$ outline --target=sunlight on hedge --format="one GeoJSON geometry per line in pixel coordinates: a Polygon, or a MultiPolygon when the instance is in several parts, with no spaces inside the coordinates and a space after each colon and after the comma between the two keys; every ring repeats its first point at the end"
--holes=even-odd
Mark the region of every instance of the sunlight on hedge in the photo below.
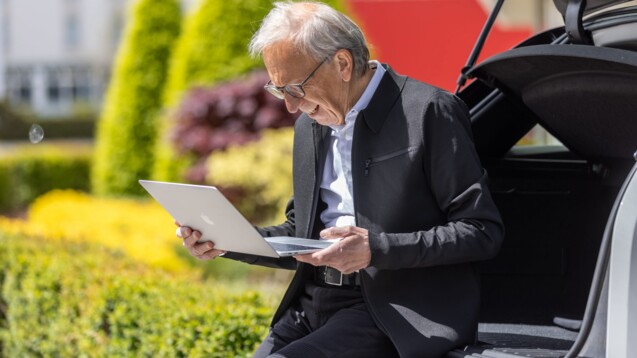
{"type": "Polygon", "coordinates": [[[117,250],[110,250],[99,244],[66,242],[21,236],[10,236],[0,232],[0,356],[17,357],[248,357],[267,332],[268,323],[278,297],[244,288],[238,291],[216,280],[202,281],[184,273],[174,274],[132,260],[117,250]]]}
{"type": "Polygon", "coordinates": [[[29,144],[17,144],[9,150],[0,151],[0,209],[4,212],[14,212],[23,209],[37,197],[55,188],[72,189],[82,191],[89,191],[89,171],[92,154],[92,148],[89,143],[82,142],[58,141],[54,144],[41,143],[37,145],[29,144]]]}
{"type": "Polygon", "coordinates": [[[0,231],[16,234],[42,237],[50,240],[98,243],[107,247],[121,250],[131,257],[142,262],[173,271],[185,270],[188,266],[187,262],[177,254],[181,241],[174,235],[175,229],[172,218],[156,202],[150,202],[121,199],[113,199],[95,198],[83,193],[67,190],[55,190],[36,199],[29,209],[27,220],[0,217],[0,231]]]}
{"type": "Polygon", "coordinates": [[[284,213],[285,207],[292,194],[292,163],[293,127],[280,129],[271,129],[263,131],[262,139],[242,146],[231,147],[224,151],[212,153],[208,161],[208,182],[217,185],[242,188],[245,192],[244,198],[236,204],[241,212],[245,215],[261,224],[275,224],[282,223],[285,219],[284,213]]]}

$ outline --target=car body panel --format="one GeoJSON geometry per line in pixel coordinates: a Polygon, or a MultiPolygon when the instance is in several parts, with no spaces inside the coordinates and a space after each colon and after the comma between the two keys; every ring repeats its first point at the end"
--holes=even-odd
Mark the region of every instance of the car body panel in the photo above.
{"type": "Polygon", "coordinates": [[[637,143],[637,31],[637,1],[597,0],[582,2],[574,0],[554,0],[564,15],[570,24],[535,35],[513,49],[488,58],[465,73],[475,80],[457,92],[469,107],[477,150],[490,177],[493,197],[501,212],[507,232],[500,254],[495,259],[478,264],[482,279],[482,312],[477,344],[450,353],[447,357],[469,357],[490,356],[507,357],[628,358],[637,356],[637,209],[636,151],[637,143]],[[561,142],[563,146],[520,147],[515,144],[537,123],[561,142]],[[595,41],[588,42],[573,36],[574,22],[595,41]],[[573,18],[573,9],[581,10],[584,18],[573,18]],[[559,332],[559,337],[546,336],[546,332],[559,332]]]}
{"type": "Polygon", "coordinates": [[[621,201],[614,224],[609,269],[609,281],[607,347],[606,357],[628,357],[637,355],[637,209],[637,177],[633,171],[633,176],[621,201]]]}

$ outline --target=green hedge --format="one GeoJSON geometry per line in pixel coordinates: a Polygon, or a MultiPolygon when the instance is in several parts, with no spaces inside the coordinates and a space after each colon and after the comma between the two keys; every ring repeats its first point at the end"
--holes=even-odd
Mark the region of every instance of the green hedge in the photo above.
{"type": "Polygon", "coordinates": [[[119,253],[85,244],[56,243],[35,238],[7,237],[0,235],[0,356],[21,357],[248,357],[266,333],[273,305],[256,292],[247,291],[232,293],[223,289],[224,285],[216,282],[200,282],[188,277],[173,276],[132,262],[119,253]]]}
{"type": "Polygon", "coordinates": [[[200,0],[191,15],[186,18],[182,35],[178,41],[171,63],[165,101],[170,107],[180,100],[182,92],[191,87],[200,85],[209,86],[219,81],[231,79],[263,65],[260,60],[251,58],[247,51],[247,46],[260,21],[268,12],[272,4],[272,0],[200,0]]]}
{"type": "Polygon", "coordinates": [[[0,211],[7,212],[18,210],[24,208],[37,197],[53,189],[74,189],[87,192],[91,189],[89,175],[92,153],[89,145],[54,145],[39,144],[31,146],[25,146],[8,154],[0,155],[0,211]]]}
{"type": "MultiPolygon", "coordinates": [[[[185,19],[183,32],[178,41],[171,61],[164,99],[164,108],[174,108],[179,102],[187,89],[197,86],[210,86],[217,82],[234,78],[262,65],[261,61],[250,57],[247,50],[247,46],[260,21],[270,9],[272,0],[200,0],[195,10],[185,19]]],[[[160,180],[182,180],[183,173],[194,158],[177,155],[168,139],[173,128],[170,115],[166,114],[160,119],[162,123],[157,144],[155,166],[153,170],[153,178],[160,180]]]]}
{"type": "Polygon", "coordinates": [[[138,183],[138,179],[150,178],[153,166],[158,112],[161,106],[161,96],[164,87],[169,59],[173,44],[180,31],[181,15],[178,0],[137,0],[115,61],[114,74],[111,80],[98,127],[96,153],[92,176],[93,190],[95,194],[112,196],[133,195],[141,195],[145,192],[138,183]]]}
{"type": "MultiPolygon", "coordinates": [[[[172,107],[178,103],[186,90],[198,86],[210,86],[222,81],[230,80],[247,73],[257,68],[263,67],[262,60],[253,58],[248,53],[248,45],[253,34],[258,28],[263,18],[272,8],[273,0],[199,0],[195,9],[185,20],[183,31],[177,43],[170,65],[168,82],[166,88],[164,103],[167,107],[172,107]]],[[[342,11],[345,7],[343,0],[328,0],[324,2],[342,11]]]]}
{"type": "Polygon", "coordinates": [[[28,133],[32,124],[36,123],[40,125],[44,130],[45,139],[58,138],[92,138],[94,134],[95,118],[88,115],[71,117],[42,119],[29,116],[18,115],[4,104],[0,102],[0,140],[19,140],[24,141],[29,139],[28,133]]]}

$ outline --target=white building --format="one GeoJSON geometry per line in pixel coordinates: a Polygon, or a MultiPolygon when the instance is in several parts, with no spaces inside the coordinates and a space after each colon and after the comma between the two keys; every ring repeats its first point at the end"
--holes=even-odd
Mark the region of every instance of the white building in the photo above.
{"type": "Polygon", "coordinates": [[[95,110],[99,108],[110,73],[111,65],[124,24],[126,0],[0,0],[0,97],[14,106],[26,107],[43,116],[65,116],[78,111],[95,110]]]}
{"type": "MultiPolygon", "coordinates": [[[[110,75],[112,63],[124,25],[127,6],[135,0],[0,0],[0,101],[6,101],[14,107],[27,109],[45,117],[67,116],[74,113],[99,110],[110,75]]],[[[547,22],[552,23],[555,17],[549,13],[553,8],[550,0],[508,1],[500,18],[515,24],[532,22],[536,29],[546,27],[547,22]]],[[[196,0],[181,0],[183,12],[192,9],[196,0]]],[[[485,7],[487,11],[491,9],[495,0],[479,0],[485,7]]]]}

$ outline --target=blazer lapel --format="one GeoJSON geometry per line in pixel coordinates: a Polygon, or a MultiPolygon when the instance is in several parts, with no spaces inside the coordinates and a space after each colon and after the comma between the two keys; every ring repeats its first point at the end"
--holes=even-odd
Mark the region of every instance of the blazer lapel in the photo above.
{"type": "Polygon", "coordinates": [[[328,147],[330,132],[331,129],[327,126],[321,125],[315,122],[312,123],[313,135],[313,143],[315,163],[312,176],[314,179],[312,183],[313,186],[312,205],[310,212],[310,219],[308,223],[307,232],[308,236],[313,233],[316,219],[318,215],[317,211],[318,203],[320,196],[320,184],[322,180],[323,172],[325,164],[325,160],[328,152],[328,147]]]}
{"type": "Polygon", "coordinates": [[[381,64],[386,68],[386,72],[381,81],[369,104],[362,112],[365,121],[369,127],[374,133],[378,133],[383,124],[399,97],[408,77],[397,75],[389,65],[381,64]]]}

